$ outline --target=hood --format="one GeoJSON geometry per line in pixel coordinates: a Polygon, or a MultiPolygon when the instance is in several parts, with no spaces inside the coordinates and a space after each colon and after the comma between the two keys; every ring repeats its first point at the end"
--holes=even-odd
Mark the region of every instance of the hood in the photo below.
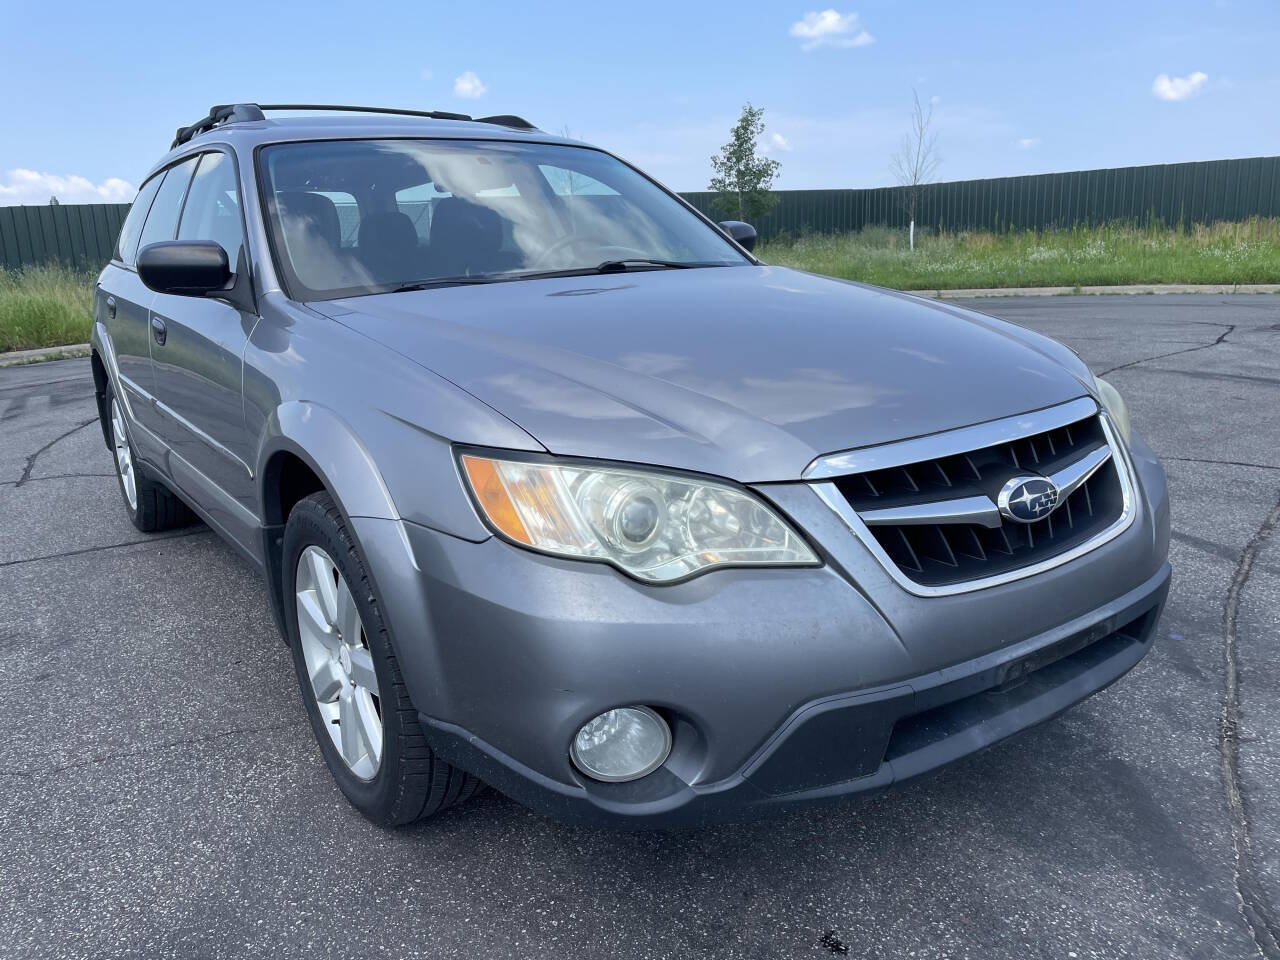
{"type": "Polygon", "coordinates": [[[1080,370],[1071,371],[1066,348],[1000,320],[901,294],[776,267],[742,266],[519,281],[359,297],[310,304],[313,308],[420,363],[510,418],[553,453],[667,466],[758,482],[795,479],[817,455],[913,437],[1034,410],[1087,394],[1080,370]]]}

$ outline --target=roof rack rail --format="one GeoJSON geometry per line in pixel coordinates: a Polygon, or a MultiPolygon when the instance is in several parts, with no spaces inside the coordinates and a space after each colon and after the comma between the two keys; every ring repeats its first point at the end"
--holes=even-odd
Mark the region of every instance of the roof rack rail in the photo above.
{"type": "Polygon", "coordinates": [[[507,114],[476,118],[465,114],[441,111],[420,111],[407,109],[327,104],[267,104],[244,103],[227,105],[216,105],[210,108],[208,115],[191,125],[178,128],[171,149],[190,141],[193,137],[226,123],[265,120],[264,111],[319,111],[368,113],[410,116],[437,119],[480,122],[526,130],[537,129],[532,123],[518,116],[507,114]]]}

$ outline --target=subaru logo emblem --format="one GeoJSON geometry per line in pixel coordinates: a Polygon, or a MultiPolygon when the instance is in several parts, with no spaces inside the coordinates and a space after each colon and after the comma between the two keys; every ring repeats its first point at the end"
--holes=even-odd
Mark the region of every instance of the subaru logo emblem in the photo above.
{"type": "Polygon", "coordinates": [[[1008,481],[999,492],[997,505],[1002,516],[1019,523],[1028,524],[1037,522],[1050,514],[1058,506],[1059,490],[1051,480],[1041,476],[1019,476],[1008,481]]]}

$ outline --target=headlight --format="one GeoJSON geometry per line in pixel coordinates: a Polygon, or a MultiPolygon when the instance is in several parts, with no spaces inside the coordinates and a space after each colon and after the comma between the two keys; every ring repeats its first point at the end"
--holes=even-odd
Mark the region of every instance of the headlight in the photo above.
{"type": "Polygon", "coordinates": [[[809,547],[782,519],[756,497],[727,485],[635,470],[497,459],[464,453],[461,458],[464,475],[485,517],[498,532],[516,543],[559,556],[607,561],[638,579],[653,582],[673,581],[718,565],[807,565],[819,562],[809,547]]]}
{"type": "Polygon", "coordinates": [[[1122,437],[1126,446],[1130,445],[1131,431],[1130,419],[1126,404],[1118,391],[1109,383],[1100,377],[1094,377],[1100,401],[1122,437]]]}

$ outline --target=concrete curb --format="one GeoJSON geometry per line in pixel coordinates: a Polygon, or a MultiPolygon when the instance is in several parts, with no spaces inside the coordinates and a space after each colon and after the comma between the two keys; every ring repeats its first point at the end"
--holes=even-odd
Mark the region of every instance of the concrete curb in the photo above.
{"type": "Polygon", "coordinates": [[[917,290],[905,292],[918,296],[939,299],[1009,297],[1037,297],[1079,295],[1228,294],[1280,294],[1280,284],[1252,284],[1230,285],[1200,284],[1138,284],[1111,286],[993,288],[983,289],[917,290]]]}
{"type": "Polygon", "coordinates": [[[55,347],[16,351],[0,353],[0,367],[15,366],[52,360],[85,357],[90,354],[90,345],[87,343],[55,347]]]}

